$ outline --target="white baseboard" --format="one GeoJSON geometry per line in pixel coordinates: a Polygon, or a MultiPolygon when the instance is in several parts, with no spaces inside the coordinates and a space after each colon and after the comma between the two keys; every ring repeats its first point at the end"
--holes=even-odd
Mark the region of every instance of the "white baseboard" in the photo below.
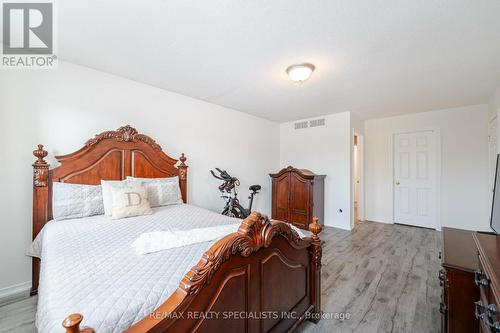
{"type": "Polygon", "coordinates": [[[365,218],[365,221],[375,222],[379,223],[388,224],[394,224],[393,222],[389,221],[385,220],[387,219],[379,218],[381,219],[377,218],[365,218]]]}
{"type": "Polygon", "coordinates": [[[28,293],[29,293],[31,286],[31,281],[27,281],[22,283],[13,285],[3,288],[0,289],[0,300],[11,297],[17,294],[28,293]]]}
{"type": "MultiPolygon", "coordinates": [[[[325,225],[326,227],[330,227],[339,229],[349,231],[353,230],[349,227],[349,228],[344,226],[334,225],[325,225]]],[[[320,235],[321,237],[321,234],[320,235]]]]}

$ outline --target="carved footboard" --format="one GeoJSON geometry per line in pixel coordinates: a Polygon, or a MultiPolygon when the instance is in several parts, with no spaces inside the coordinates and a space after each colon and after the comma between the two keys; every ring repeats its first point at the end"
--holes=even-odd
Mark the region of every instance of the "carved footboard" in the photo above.
{"type": "MultiPolygon", "coordinates": [[[[317,322],[320,316],[320,278],[322,245],[318,235],[321,231],[321,227],[316,218],[310,226],[312,237],[303,239],[287,224],[279,221],[271,221],[265,216],[255,212],[242,222],[237,233],[231,234],[218,241],[205,253],[200,261],[185,276],[180,283],[179,288],[158,309],[129,329],[128,333],[161,332],[282,332],[294,330],[305,318],[317,322]]],[[[67,332],[80,332],[77,327],[67,325],[70,321],[65,319],[67,332]]]]}

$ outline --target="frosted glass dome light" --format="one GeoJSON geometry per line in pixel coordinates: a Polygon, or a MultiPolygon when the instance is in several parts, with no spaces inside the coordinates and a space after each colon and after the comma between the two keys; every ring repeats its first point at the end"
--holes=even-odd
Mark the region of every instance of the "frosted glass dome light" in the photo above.
{"type": "Polygon", "coordinates": [[[302,64],[297,64],[289,66],[286,70],[286,72],[291,80],[295,82],[303,82],[307,80],[315,69],[315,65],[308,63],[300,63],[302,64]]]}

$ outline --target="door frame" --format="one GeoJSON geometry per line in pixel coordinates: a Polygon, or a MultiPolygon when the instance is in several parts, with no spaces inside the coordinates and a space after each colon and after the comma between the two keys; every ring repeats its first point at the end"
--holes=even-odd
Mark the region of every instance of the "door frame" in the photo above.
{"type": "Polygon", "coordinates": [[[395,136],[399,134],[404,134],[433,131],[434,131],[436,148],[436,168],[435,172],[436,178],[436,190],[435,188],[436,204],[435,210],[436,218],[436,222],[435,229],[440,231],[442,226],[441,221],[441,190],[442,164],[442,151],[441,130],[441,126],[433,126],[429,127],[425,127],[409,129],[402,129],[393,131],[390,136],[390,148],[391,146],[390,155],[391,184],[392,208],[392,224],[395,224],[395,168],[395,136]]]}

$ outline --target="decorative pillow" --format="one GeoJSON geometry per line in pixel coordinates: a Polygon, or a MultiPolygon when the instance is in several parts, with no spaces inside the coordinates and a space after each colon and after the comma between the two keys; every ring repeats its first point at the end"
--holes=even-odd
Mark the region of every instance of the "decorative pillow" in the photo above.
{"type": "Polygon", "coordinates": [[[107,217],[112,215],[113,205],[111,189],[113,187],[123,187],[127,186],[127,181],[125,180],[101,180],[102,192],[103,197],[104,213],[107,217]]]}
{"type": "Polygon", "coordinates": [[[54,182],[52,187],[53,195],[53,217],[55,220],[59,220],[75,218],[80,218],[95,215],[100,215],[104,214],[103,198],[101,186],[97,185],[85,185],[54,182]]]}
{"type": "Polygon", "coordinates": [[[181,193],[179,185],[179,177],[157,178],[137,178],[128,176],[126,180],[130,183],[142,183],[146,188],[148,192],[148,199],[150,203],[151,207],[165,206],[168,205],[180,204],[183,202],[181,193]]]}
{"type": "Polygon", "coordinates": [[[111,187],[113,205],[112,214],[112,219],[118,219],[135,216],[152,214],[152,210],[148,200],[146,187],[139,185],[130,185],[132,186],[120,187],[111,187]]]}

